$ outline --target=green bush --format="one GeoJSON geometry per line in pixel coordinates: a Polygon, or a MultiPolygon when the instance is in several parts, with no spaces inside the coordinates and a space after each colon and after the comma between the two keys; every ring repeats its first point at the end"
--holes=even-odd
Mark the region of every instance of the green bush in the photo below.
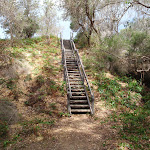
{"type": "Polygon", "coordinates": [[[129,48],[129,51],[132,55],[132,53],[139,54],[143,55],[144,54],[148,52],[150,48],[150,37],[146,32],[132,31],[131,38],[131,39],[129,43],[131,48],[129,48]]]}
{"type": "Polygon", "coordinates": [[[79,32],[76,36],[74,42],[78,44],[79,48],[82,48],[87,47],[88,43],[86,36],[81,32],[79,32]]]}

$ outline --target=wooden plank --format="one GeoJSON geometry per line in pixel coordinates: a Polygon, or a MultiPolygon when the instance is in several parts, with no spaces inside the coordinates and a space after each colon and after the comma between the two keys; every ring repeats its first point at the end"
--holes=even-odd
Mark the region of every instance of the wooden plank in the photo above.
{"type": "Polygon", "coordinates": [[[87,100],[70,100],[70,104],[88,104],[87,100]]]}
{"type": "Polygon", "coordinates": [[[89,107],[89,105],[85,105],[81,104],[83,105],[79,104],[71,104],[70,106],[72,110],[72,108],[75,109],[88,109],[89,107]]]}
{"type": "Polygon", "coordinates": [[[90,113],[91,112],[90,109],[71,109],[71,113],[90,113]]]}

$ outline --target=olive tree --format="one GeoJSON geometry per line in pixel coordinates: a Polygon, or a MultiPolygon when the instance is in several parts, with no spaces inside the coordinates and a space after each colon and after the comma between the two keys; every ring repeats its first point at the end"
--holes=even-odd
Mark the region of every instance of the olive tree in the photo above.
{"type": "Polygon", "coordinates": [[[102,33],[105,32],[109,32],[110,35],[113,35],[114,33],[118,33],[118,29],[120,24],[120,22],[125,14],[130,10],[128,9],[133,9],[136,11],[144,12],[147,13],[149,8],[149,4],[150,2],[147,0],[141,0],[143,1],[135,0],[87,0],[83,1],[79,0],[74,1],[72,0],[63,0],[62,6],[65,8],[65,19],[68,18],[71,20],[71,29],[82,32],[87,38],[88,43],[90,46],[90,42],[91,36],[94,32],[100,38],[102,33]]]}
{"type": "Polygon", "coordinates": [[[30,38],[35,33],[38,28],[38,26],[36,22],[36,17],[35,13],[33,13],[37,8],[36,2],[32,0],[1,0],[0,3],[0,16],[2,17],[1,20],[2,27],[6,29],[6,33],[10,35],[11,41],[12,44],[14,39],[15,38],[30,38]]]}
{"type": "Polygon", "coordinates": [[[53,0],[44,0],[42,7],[41,14],[39,20],[39,25],[40,29],[39,30],[39,34],[44,35],[47,37],[47,43],[50,44],[50,34],[54,33],[57,28],[56,21],[57,23],[57,17],[56,8],[53,2],[51,1],[53,0]]]}

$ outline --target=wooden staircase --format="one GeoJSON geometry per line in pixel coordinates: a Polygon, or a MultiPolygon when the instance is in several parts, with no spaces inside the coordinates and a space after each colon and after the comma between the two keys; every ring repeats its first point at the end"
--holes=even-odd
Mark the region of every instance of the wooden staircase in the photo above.
{"type": "Polygon", "coordinates": [[[67,95],[67,103],[68,113],[73,114],[89,113],[93,114],[94,112],[94,97],[93,95],[90,87],[81,61],[79,56],[78,51],[75,47],[73,40],[65,40],[61,39],[62,58],[62,62],[64,67],[64,80],[66,81],[67,95]],[[92,104],[92,108],[91,106],[92,104]]]}

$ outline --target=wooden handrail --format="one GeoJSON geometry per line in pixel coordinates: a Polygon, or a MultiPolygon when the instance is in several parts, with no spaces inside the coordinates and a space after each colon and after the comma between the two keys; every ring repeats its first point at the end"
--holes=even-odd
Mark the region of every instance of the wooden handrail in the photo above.
{"type": "Polygon", "coordinates": [[[94,114],[94,95],[92,91],[89,83],[88,80],[87,76],[85,72],[84,67],[80,58],[79,53],[75,46],[73,39],[71,37],[70,41],[71,41],[72,48],[77,57],[78,60],[81,66],[81,67],[83,74],[82,79],[83,77],[83,82],[85,80],[87,85],[90,92],[92,102],[91,100],[92,105],[91,103],[92,107],[92,111],[94,114]]]}
{"type": "Polygon", "coordinates": [[[61,37],[61,45],[63,46],[61,46],[63,53],[63,57],[64,61],[63,59],[64,62],[63,62],[65,70],[65,76],[68,82],[67,82],[69,86],[69,93],[70,99],[72,97],[71,86],[70,87],[70,82],[68,76],[69,78],[68,71],[68,70],[66,66],[66,61],[65,48],[63,43],[63,39],[61,37]]]}

